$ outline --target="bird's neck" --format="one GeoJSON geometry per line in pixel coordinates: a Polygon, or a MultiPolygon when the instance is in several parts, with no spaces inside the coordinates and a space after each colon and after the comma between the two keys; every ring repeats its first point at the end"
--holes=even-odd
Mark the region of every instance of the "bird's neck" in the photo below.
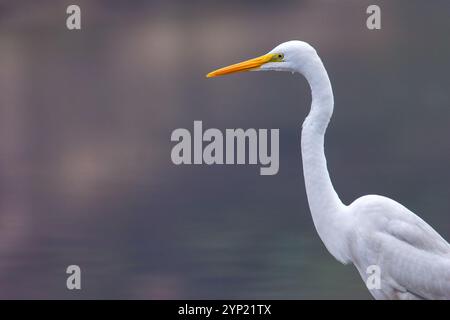
{"type": "Polygon", "coordinates": [[[318,57],[310,63],[307,70],[302,71],[310,86],[312,98],[311,109],[303,124],[301,145],[304,177],[307,196],[309,205],[315,226],[322,240],[329,251],[339,260],[343,262],[347,261],[346,250],[341,240],[345,232],[345,207],[339,198],[332,184],[327,167],[327,163],[324,151],[324,138],[327,127],[333,112],[334,101],[331,84],[326,71],[319,57],[318,57]]]}

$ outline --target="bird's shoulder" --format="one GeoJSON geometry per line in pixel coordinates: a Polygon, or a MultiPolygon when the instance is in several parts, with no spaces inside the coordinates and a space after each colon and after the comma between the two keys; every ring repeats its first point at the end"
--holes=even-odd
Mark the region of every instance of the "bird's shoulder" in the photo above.
{"type": "Polygon", "coordinates": [[[450,255],[450,246],[447,241],[443,238],[427,223],[411,211],[399,203],[387,197],[376,195],[368,195],[357,199],[349,206],[349,210],[355,221],[355,230],[360,234],[365,234],[372,238],[398,240],[410,245],[416,248],[439,254],[450,255]]]}

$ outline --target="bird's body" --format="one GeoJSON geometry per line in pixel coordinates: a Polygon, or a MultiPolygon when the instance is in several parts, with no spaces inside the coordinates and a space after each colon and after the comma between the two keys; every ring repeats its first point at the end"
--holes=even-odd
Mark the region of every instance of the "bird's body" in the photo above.
{"type": "Polygon", "coordinates": [[[450,299],[450,246],[436,231],[420,218],[402,205],[388,198],[375,195],[363,196],[349,205],[343,204],[334,189],[328,172],[324,148],[324,139],[326,130],[333,112],[334,102],[331,84],[323,63],[314,49],[307,43],[300,41],[289,41],[278,46],[266,55],[210,73],[208,77],[246,70],[269,70],[297,72],[303,74],[310,85],[312,98],[311,109],[303,124],[301,146],[306,191],[310,209],[316,230],[328,250],[335,258],[343,263],[353,263],[366,283],[373,276],[379,276],[379,285],[368,286],[371,293],[376,299],[450,299]]]}
{"type": "Polygon", "coordinates": [[[379,266],[381,281],[379,288],[371,289],[371,294],[378,299],[450,299],[450,246],[438,233],[419,217],[397,202],[385,197],[374,195],[369,195],[358,199],[346,208],[352,222],[348,233],[347,231],[349,259],[355,266],[363,279],[367,282],[369,266],[379,266]]]}

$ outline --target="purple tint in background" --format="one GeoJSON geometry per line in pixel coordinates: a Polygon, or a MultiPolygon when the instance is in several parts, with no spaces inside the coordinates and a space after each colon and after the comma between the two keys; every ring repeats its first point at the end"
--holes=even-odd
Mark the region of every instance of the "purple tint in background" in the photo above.
{"type": "Polygon", "coordinates": [[[82,11],[82,31],[68,31],[65,24],[68,1],[30,1],[0,1],[0,298],[131,298],[148,299],[222,298],[263,299],[337,298],[370,299],[355,269],[338,264],[326,251],[314,229],[306,199],[301,166],[299,130],[309,108],[310,96],[306,82],[301,76],[282,73],[246,73],[218,79],[205,79],[205,74],[215,68],[262,54],[285,40],[298,39],[311,43],[323,58],[335,91],[335,112],[327,137],[326,147],[329,167],[337,191],[346,204],[364,194],[375,193],[390,196],[419,214],[443,236],[450,239],[450,96],[449,89],[450,57],[450,4],[446,1],[325,1],[278,1],[265,4],[258,1],[132,1],[76,1],[82,11]],[[280,128],[280,172],[274,176],[261,176],[255,166],[174,166],[170,160],[170,133],[177,128],[191,128],[194,120],[202,120],[207,128],[280,128]],[[77,263],[82,268],[82,290],[77,292],[66,290],[66,266],[77,263]],[[382,30],[371,31],[366,28],[366,7],[377,3],[382,9],[382,30]]]}

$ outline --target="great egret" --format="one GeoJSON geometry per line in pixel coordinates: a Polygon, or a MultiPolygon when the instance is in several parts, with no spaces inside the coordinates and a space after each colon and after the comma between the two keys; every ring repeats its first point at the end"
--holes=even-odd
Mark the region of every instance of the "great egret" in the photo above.
{"type": "Polygon", "coordinates": [[[334,102],[332,87],[324,65],[313,47],[303,41],[290,41],[281,44],[265,55],[213,71],[207,77],[214,77],[242,71],[285,71],[301,73],[309,83],[312,97],[311,109],[302,126],[301,147],[305,184],[308,202],[316,230],[329,252],[339,261],[345,264],[353,263],[366,283],[372,277],[371,270],[379,272],[379,285],[367,286],[375,299],[450,299],[450,245],[431,227],[414,213],[395,201],[379,195],[369,195],[361,197],[349,205],[344,205],[338,196],[333,186],[328,172],[324,148],[324,135],[333,112],[334,102]]]}

